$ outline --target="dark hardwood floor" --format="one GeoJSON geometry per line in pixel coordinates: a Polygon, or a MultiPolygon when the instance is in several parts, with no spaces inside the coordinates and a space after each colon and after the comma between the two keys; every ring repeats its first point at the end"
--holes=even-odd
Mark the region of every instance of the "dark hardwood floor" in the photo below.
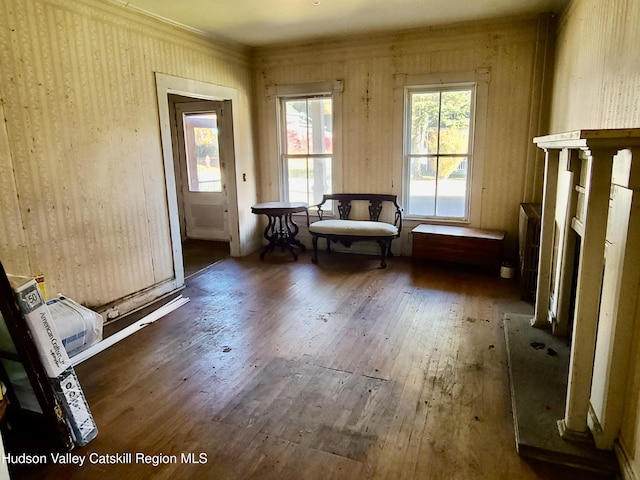
{"type": "Polygon", "coordinates": [[[185,277],[187,278],[197,273],[203,269],[229,256],[229,242],[225,242],[205,240],[187,239],[182,244],[184,268],[185,277]]]}
{"type": "Polygon", "coordinates": [[[14,478],[36,479],[308,479],[590,479],[589,474],[520,458],[515,447],[502,317],[505,312],[528,313],[533,308],[520,300],[516,282],[478,273],[412,264],[409,258],[394,257],[382,271],[377,257],[333,254],[312,265],[309,252],[293,263],[290,255],[271,254],[261,263],[256,254],[242,259],[228,258],[190,278],[183,293],[192,301],[76,368],[100,432],[94,442],[73,452],[86,458],[85,466],[57,465],[14,471],[14,478]],[[90,462],[132,452],[132,462],[106,464],[90,462]],[[153,466],[137,453],[159,461],[170,462],[153,466]],[[202,463],[185,463],[190,458],[202,463]]]}

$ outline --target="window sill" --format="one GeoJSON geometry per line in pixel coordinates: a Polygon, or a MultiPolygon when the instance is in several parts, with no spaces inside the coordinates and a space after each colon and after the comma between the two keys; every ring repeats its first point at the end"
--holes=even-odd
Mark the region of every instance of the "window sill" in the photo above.
{"type": "Polygon", "coordinates": [[[431,217],[409,216],[404,216],[403,221],[422,223],[432,224],[437,225],[453,225],[468,226],[471,222],[467,219],[455,220],[457,219],[440,219],[431,217]]]}

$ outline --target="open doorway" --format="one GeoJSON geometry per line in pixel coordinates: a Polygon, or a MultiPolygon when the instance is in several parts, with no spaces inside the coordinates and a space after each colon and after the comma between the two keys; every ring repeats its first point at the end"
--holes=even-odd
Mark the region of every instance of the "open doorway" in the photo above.
{"type": "Polygon", "coordinates": [[[229,242],[207,240],[187,239],[182,244],[185,280],[195,274],[225,258],[229,257],[229,242]]]}
{"type": "Polygon", "coordinates": [[[227,181],[227,165],[229,155],[233,150],[229,142],[233,140],[229,131],[232,127],[229,122],[231,118],[230,101],[203,100],[196,98],[173,94],[168,95],[171,123],[172,140],[175,162],[175,172],[184,272],[185,279],[227,256],[230,251],[227,195],[225,190],[227,181]]]}
{"type": "Polygon", "coordinates": [[[234,121],[235,114],[231,106],[237,102],[237,91],[233,88],[177,77],[156,72],[156,81],[169,222],[174,265],[175,283],[177,287],[184,285],[185,277],[200,269],[200,263],[191,264],[191,254],[201,262],[206,261],[202,253],[209,255],[208,262],[215,262],[222,250],[225,256],[240,256],[239,220],[236,179],[234,121]],[[187,143],[190,134],[195,135],[195,128],[209,128],[209,132],[201,132],[205,136],[217,130],[219,165],[214,167],[214,162],[206,149],[216,149],[211,145],[200,150],[192,145],[196,156],[191,171],[185,162],[189,155],[187,143]],[[182,120],[176,121],[176,103],[203,103],[204,109],[194,116],[193,124],[185,128],[182,120]],[[187,214],[184,191],[189,193],[187,203],[191,212],[190,227],[188,232],[187,214]],[[220,242],[209,246],[225,248],[203,248],[202,242],[220,242]],[[218,183],[222,192],[206,191],[218,183]],[[182,140],[178,135],[178,123],[183,127],[182,140]],[[180,157],[181,147],[185,161],[181,162],[180,157]],[[193,183],[189,184],[189,175],[192,176],[193,183]],[[199,159],[198,152],[205,154],[199,159]],[[204,167],[198,171],[199,163],[204,167]],[[183,183],[190,186],[185,190],[183,183]]]}

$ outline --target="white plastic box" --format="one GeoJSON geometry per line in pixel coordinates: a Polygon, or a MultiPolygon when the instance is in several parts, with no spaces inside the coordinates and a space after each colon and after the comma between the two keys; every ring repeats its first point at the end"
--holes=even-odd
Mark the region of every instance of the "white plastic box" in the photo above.
{"type": "Polygon", "coordinates": [[[69,298],[59,294],[57,297],[46,302],[52,315],[55,326],[61,338],[62,342],[69,357],[72,357],[101,341],[103,332],[103,321],[101,315],[81,305],[69,298]]]}

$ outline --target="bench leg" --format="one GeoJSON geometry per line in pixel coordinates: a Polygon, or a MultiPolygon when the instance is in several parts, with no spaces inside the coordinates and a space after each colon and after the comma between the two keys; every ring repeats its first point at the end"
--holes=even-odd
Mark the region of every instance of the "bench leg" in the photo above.
{"type": "Polygon", "coordinates": [[[390,247],[390,243],[388,241],[384,240],[379,240],[378,242],[380,246],[381,252],[381,258],[380,267],[382,268],[386,268],[386,263],[385,259],[387,252],[387,251],[390,247]]]}
{"type": "Polygon", "coordinates": [[[318,259],[318,237],[315,235],[313,235],[312,238],[313,254],[312,258],[312,262],[317,265],[318,259]]]}

